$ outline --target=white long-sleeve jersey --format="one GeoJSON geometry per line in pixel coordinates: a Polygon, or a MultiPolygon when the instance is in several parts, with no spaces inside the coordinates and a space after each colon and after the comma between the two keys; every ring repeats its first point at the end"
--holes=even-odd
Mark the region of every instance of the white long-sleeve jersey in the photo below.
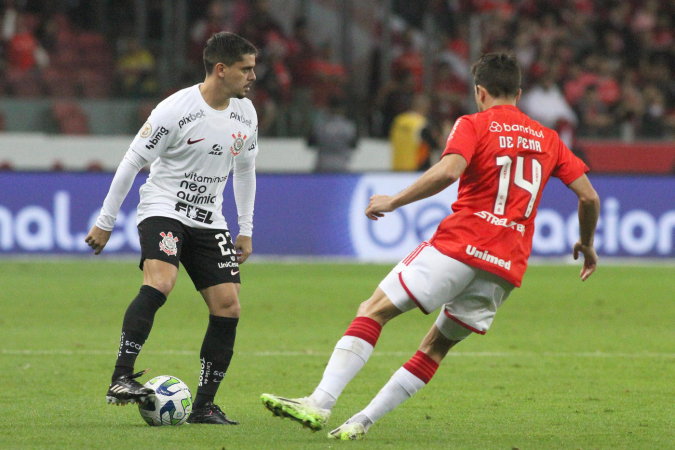
{"type": "Polygon", "coordinates": [[[170,217],[194,228],[222,229],[228,227],[222,212],[223,193],[229,174],[233,171],[233,185],[241,235],[251,236],[256,185],[255,170],[255,158],[258,152],[257,137],[258,126],[256,112],[250,100],[232,98],[227,109],[219,111],[213,109],[203,100],[198,84],[178,92],[159,103],[133,141],[127,154],[118,169],[97,222],[98,228],[112,230],[115,218],[139,170],[148,162],[153,161],[147,181],[140,189],[140,202],[138,208],[138,223],[151,216],[170,217]]]}

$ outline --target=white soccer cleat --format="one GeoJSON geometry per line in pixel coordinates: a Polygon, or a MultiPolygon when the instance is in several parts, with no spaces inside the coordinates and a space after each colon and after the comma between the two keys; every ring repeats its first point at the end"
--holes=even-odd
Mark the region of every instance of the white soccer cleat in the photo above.
{"type": "Polygon", "coordinates": [[[300,423],[305,427],[309,428],[313,431],[321,430],[329,419],[331,414],[330,410],[318,408],[308,397],[302,398],[290,399],[270,394],[262,394],[261,399],[266,408],[272,412],[275,416],[283,417],[287,417],[300,423]]]}
{"type": "Polygon", "coordinates": [[[327,436],[329,439],[350,440],[359,440],[364,439],[367,432],[363,424],[359,422],[353,422],[355,423],[344,424],[329,433],[327,436]]]}

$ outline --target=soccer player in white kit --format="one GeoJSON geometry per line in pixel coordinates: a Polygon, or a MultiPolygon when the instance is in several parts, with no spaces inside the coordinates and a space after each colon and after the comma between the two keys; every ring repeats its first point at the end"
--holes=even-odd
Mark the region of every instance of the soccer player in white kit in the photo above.
{"type": "Polygon", "coordinates": [[[255,78],[254,68],[257,50],[251,43],[232,33],[220,32],[207,41],[204,49],[205,81],[177,92],[158,104],[133,141],[117,171],[99,217],[85,240],[98,256],[110,238],[116,216],[137,174],[147,163],[152,162],[148,179],[141,188],[137,219],[142,251],[140,267],[143,271],[143,285],[124,316],[118,356],[107,396],[108,403],[120,404],[144,402],[152,391],[135,380],[145,372],[133,373],[135,360],[149,335],[155,315],[175,286],[180,261],[209,308],[209,323],[200,353],[201,371],[190,423],[234,424],[213,401],[231,361],[240,309],[238,296],[240,285],[239,264],[244,263],[252,251],[252,222],[256,187],[255,158],[258,152],[257,139],[258,124],[255,109],[246,96],[255,78]],[[222,211],[223,191],[231,170],[240,231],[234,244],[222,211]]]}

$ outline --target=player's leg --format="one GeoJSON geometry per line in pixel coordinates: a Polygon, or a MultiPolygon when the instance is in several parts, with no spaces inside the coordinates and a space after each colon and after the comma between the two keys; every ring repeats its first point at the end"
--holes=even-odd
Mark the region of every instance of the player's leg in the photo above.
{"type": "MultiPolygon", "coordinates": [[[[439,365],[450,349],[460,342],[459,335],[450,340],[434,324],[423,340],[414,356],[400,368],[394,374],[388,382],[365,409],[353,416],[342,425],[329,433],[328,437],[336,439],[349,440],[361,439],[375,422],[426,386],[434,375],[439,365]]],[[[460,333],[467,336],[472,332],[463,329],[460,333]]]]}
{"type": "Polygon", "coordinates": [[[138,294],[128,307],[123,320],[119,351],[107,396],[108,403],[120,404],[124,405],[128,402],[145,401],[145,397],[153,392],[135,380],[145,372],[133,373],[135,362],[150,333],[156,312],[165,302],[167,297],[175,285],[178,269],[178,257],[182,244],[182,234],[180,225],[173,221],[161,218],[150,218],[139,224],[139,235],[141,239],[142,254],[140,267],[143,271],[143,283],[138,294]]]}
{"type": "Polygon", "coordinates": [[[209,321],[200,352],[201,371],[192,413],[188,419],[188,423],[221,424],[228,425],[238,423],[229,419],[214,402],[216,394],[223,381],[233,356],[236,333],[240,312],[239,294],[240,284],[239,269],[232,240],[227,230],[202,230],[192,229],[190,235],[192,245],[184,251],[181,261],[197,289],[205,301],[209,311],[209,321]]]}
{"type": "MultiPolygon", "coordinates": [[[[373,423],[405,401],[428,384],[447,352],[459,342],[474,333],[483,335],[489,329],[497,310],[510,294],[514,286],[497,276],[475,268],[475,275],[465,288],[442,308],[437,320],[423,340],[416,354],[396,372],[367,407],[329,434],[329,438],[346,439],[361,439],[373,423]]],[[[455,272],[461,272],[463,263],[455,262],[446,267],[454,266],[455,272]]],[[[455,284],[460,279],[454,276],[455,284]]]]}

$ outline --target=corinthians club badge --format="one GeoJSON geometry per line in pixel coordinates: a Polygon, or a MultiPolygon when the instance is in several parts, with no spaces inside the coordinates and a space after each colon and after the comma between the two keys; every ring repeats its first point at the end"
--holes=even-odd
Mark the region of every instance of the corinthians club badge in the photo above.
{"type": "Polygon", "coordinates": [[[236,137],[233,133],[232,136],[235,139],[233,144],[230,148],[232,155],[236,156],[240,153],[244,146],[244,141],[247,137],[245,134],[242,138],[241,132],[238,132],[238,133],[236,137]]]}
{"type": "Polygon", "coordinates": [[[160,235],[163,239],[159,244],[160,250],[164,252],[169,256],[173,255],[177,255],[177,247],[176,243],[179,239],[173,236],[171,231],[166,234],[161,231],[160,235]]]}

